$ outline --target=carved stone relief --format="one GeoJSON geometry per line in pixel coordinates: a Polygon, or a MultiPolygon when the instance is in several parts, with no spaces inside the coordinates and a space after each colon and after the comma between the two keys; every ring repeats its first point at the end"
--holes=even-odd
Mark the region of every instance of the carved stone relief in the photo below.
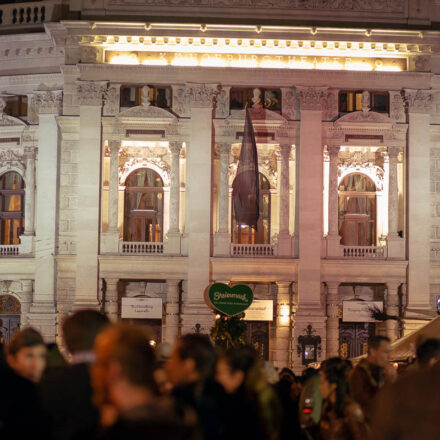
{"type": "Polygon", "coordinates": [[[296,110],[297,104],[295,94],[293,88],[281,88],[282,96],[282,113],[284,117],[290,120],[297,119],[296,114],[296,110]]]}
{"type": "Polygon", "coordinates": [[[173,85],[172,88],[173,95],[172,102],[172,109],[174,113],[181,117],[190,117],[190,105],[189,96],[185,94],[185,85],[173,85]]]}
{"type": "Polygon", "coordinates": [[[225,118],[229,116],[230,109],[229,106],[230,99],[229,99],[231,87],[222,86],[222,87],[217,96],[216,101],[216,118],[225,118]]]}
{"type": "Polygon", "coordinates": [[[77,94],[78,100],[80,105],[93,106],[101,106],[103,102],[104,94],[107,89],[107,84],[102,82],[82,81],[77,81],[77,94]]]}
{"type": "Polygon", "coordinates": [[[422,113],[429,113],[432,111],[433,97],[431,91],[427,90],[421,90],[407,89],[402,92],[402,96],[407,107],[409,112],[422,113]]]}
{"type": "Polygon", "coordinates": [[[32,97],[30,102],[28,118],[28,122],[32,124],[38,124],[39,121],[38,116],[40,114],[60,114],[62,107],[62,91],[47,90],[49,91],[36,91],[32,97]]]}
{"type": "Polygon", "coordinates": [[[104,100],[103,114],[106,116],[116,115],[119,111],[120,95],[120,85],[111,85],[108,89],[105,95],[104,100]]]}
{"type": "Polygon", "coordinates": [[[308,87],[298,86],[297,91],[300,103],[301,110],[321,110],[326,96],[327,88],[317,87],[308,87]]]}
{"type": "Polygon", "coordinates": [[[336,90],[328,90],[328,91],[323,103],[323,116],[325,120],[332,120],[338,116],[338,91],[336,90]]]}
{"type": "Polygon", "coordinates": [[[398,122],[405,122],[405,114],[404,103],[400,91],[389,91],[390,107],[390,118],[398,122]]]}

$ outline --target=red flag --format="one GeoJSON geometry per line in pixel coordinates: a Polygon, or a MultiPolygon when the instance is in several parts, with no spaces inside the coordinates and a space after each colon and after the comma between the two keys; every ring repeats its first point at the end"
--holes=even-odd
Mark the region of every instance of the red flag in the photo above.
{"type": "Polygon", "coordinates": [[[238,224],[244,224],[256,229],[259,216],[259,177],[257,149],[253,127],[248,107],[246,110],[245,125],[236,178],[233,183],[233,200],[235,217],[238,224]]]}

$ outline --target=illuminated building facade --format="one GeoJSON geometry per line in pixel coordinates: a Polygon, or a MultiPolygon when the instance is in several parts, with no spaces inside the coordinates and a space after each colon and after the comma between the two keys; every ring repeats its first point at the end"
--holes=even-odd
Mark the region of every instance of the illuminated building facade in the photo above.
{"type": "Polygon", "coordinates": [[[440,7],[433,0],[417,8],[410,1],[312,1],[256,2],[252,10],[241,1],[206,2],[176,1],[172,8],[154,0],[143,6],[129,0],[71,2],[67,17],[57,16],[57,2],[37,2],[2,6],[4,35],[0,36],[0,189],[1,203],[0,288],[0,318],[9,332],[19,325],[34,325],[50,340],[59,335],[59,323],[69,311],[85,307],[102,308],[114,320],[121,318],[122,298],[161,298],[163,315],[148,321],[162,341],[173,342],[179,334],[196,331],[208,332],[216,315],[204,304],[203,291],[213,281],[250,284],[256,299],[273,302],[273,319],[249,322],[247,339],[278,366],[291,365],[299,372],[307,362],[339,354],[350,356],[362,353],[369,334],[376,331],[395,339],[432,316],[440,293],[440,192],[439,33],[434,29],[440,18],[440,7]],[[245,106],[250,105],[257,140],[260,170],[260,219],[257,231],[234,221],[231,197],[241,143],[245,106]],[[405,317],[401,326],[393,319],[380,324],[361,319],[360,301],[381,303],[388,314],[405,317]],[[47,22],[41,24],[43,5],[47,22]],[[285,24],[288,17],[296,26],[285,24]]]}

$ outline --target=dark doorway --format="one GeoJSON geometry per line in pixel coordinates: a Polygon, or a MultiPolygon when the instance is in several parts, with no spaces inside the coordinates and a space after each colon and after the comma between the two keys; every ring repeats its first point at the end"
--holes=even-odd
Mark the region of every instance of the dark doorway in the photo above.
{"type": "Polygon", "coordinates": [[[143,319],[123,318],[121,322],[147,327],[155,344],[159,344],[162,340],[162,320],[158,319],[143,319]]]}
{"type": "Polygon", "coordinates": [[[5,343],[9,342],[10,339],[13,334],[20,329],[20,315],[0,315],[0,338],[5,343]]]}
{"type": "Polygon", "coordinates": [[[353,358],[367,353],[368,341],[375,333],[375,324],[370,322],[360,323],[344,322],[340,321],[339,332],[339,344],[341,357],[346,358],[353,358]]]}
{"type": "Polygon", "coordinates": [[[261,359],[265,360],[269,360],[269,323],[264,321],[247,321],[246,335],[245,339],[247,344],[253,347],[259,354],[261,359]]]}

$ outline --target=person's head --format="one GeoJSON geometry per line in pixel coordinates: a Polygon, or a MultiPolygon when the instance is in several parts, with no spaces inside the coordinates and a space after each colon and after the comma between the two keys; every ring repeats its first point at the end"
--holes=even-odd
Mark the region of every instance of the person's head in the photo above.
{"type": "Polygon", "coordinates": [[[417,348],[417,358],[418,362],[421,367],[430,367],[436,363],[440,358],[440,339],[431,338],[422,342],[417,348]]]}
{"type": "Polygon", "coordinates": [[[347,361],[340,358],[331,358],[326,361],[322,367],[321,372],[320,392],[321,392],[323,398],[330,400],[334,406],[336,412],[339,417],[343,416],[344,405],[348,397],[350,397],[350,389],[348,377],[351,367],[347,361]]]}
{"type": "Polygon", "coordinates": [[[96,359],[91,370],[96,405],[101,405],[107,403],[111,403],[117,407],[121,408],[121,403],[135,393],[135,391],[148,395],[156,394],[157,388],[154,376],[154,371],[156,366],[154,349],[149,342],[151,338],[146,329],[141,327],[127,324],[119,324],[110,326],[100,332],[96,339],[94,349],[96,359]]]}
{"type": "Polygon", "coordinates": [[[368,345],[368,353],[367,358],[370,363],[379,367],[385,368],[388,363],[390,359],[390,354],[391,348],[390,339],[385,336],[377,335],[369,339],[368,345]]]}
{"type": "Polygon", "coordinates": [[[254,386],[254,382],[258,380],[264,380],[263,367],[256,351],[250,347],[247,346],[238,348],[232,348],[221,354],[218,360],[216,370],[216,379],[223,387],[228,394],[234,393],[243,385],[248,388],[254,386]]]}
{"type": "Polygon", "coordinates": [[[197,334],[187,334],[180,338],[176,344],[170,358],[165,366],[169,379],[174,385],[178,384],[196,382],[203,382],[213,377],[216,363],[216,352],[208,336],[197,334]]]}
{"type": "Polygon", "coordinates": [[[286,367],[284,367],[279,374],[280,381],[284,381],[292,383],[296,383],[299,381],[298,380],[294,372],[290,369],[286,367]]]}
{"type": "Polygon", "coordinates": [[[67,317],[63,323],[63,337],[68,350],[72,354],[79,352],[92,350],[97,335],[103,328],[109,324],[109,320],[105,315],[94,310],[80,310],[67,317]]]}
{"type": "Polygon", "coordinates": [[[6,348],[7,357],[7,361],[9,365],[16,373],[29,380],[36,382],[40,380],[46,365],[46,355],[47,349],[41,334],[33,328],[26,328],[17,332],[13,335],[6,348]]]}

